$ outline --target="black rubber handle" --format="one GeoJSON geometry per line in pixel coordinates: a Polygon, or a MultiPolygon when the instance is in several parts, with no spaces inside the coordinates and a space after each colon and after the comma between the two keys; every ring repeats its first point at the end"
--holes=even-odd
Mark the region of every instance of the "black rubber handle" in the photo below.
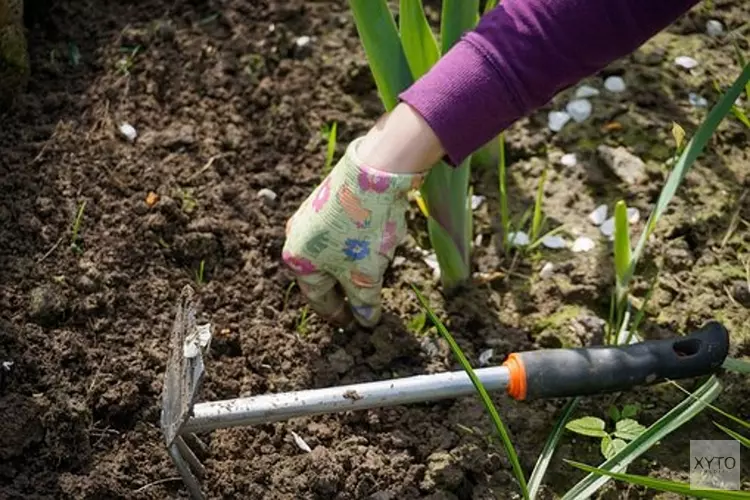
{"type": "Polygon", "coordinates": [[[510,370],[509,394],[516,399],[534,399],[579,396],[608,393],[626,390],[637,386],[653,384],[669,379],[676,380],[708,375],[720,368],[728,354],[729,344],[729,333],[720,323],[712,321],[689,335],[672,339],[646,341],[625,346],[607,346],[571,349],[552,349],[523,352],[512,355],[505,364],[510,370]]]}

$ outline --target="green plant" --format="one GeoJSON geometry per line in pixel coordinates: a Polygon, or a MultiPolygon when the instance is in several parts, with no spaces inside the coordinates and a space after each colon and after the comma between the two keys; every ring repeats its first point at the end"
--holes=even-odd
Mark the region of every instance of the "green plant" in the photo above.
{"type": "Polygon", "coordinates": [[[118,72],[125,76],[129,75],[131,70],[135,64],[135,58],[141,49],[140,45],[133,47],[126,47],[124,46],[120,48],[120,52],[125,54],[122,58],[118,60],[115,66],[117,71],[118,72]]]}
{"type": "Polygon", "coordinates": [[[628,442],[636,438],[645,431],[645,427],[633,419],[638,409],[633,405],[627,405],[621,412],[614,406],[610,408],[610,417],[615,425],[615,429],[609,433],[606,429],[606,422],[598,417],[588,416],[570,421],[564,426],[570,431],[585,436],[601,438],[600,447],[601,452],[605,459],[610,459],[625,447],[628,442]]]}
{"type": "Polygon", "coordinates": [[[333,122],[332,126],[325,125],[322,131],[322,134],[327,143],[326,152],[326,157],[324,167],[324,173],[329,173],[333,166],[333,161],[336,147],[337,137],[337,122],[333,122]]]}
{"type": "Polygon", "coordinates": [[[195,280],[197,285],[200,286],[204,284],[205,282],[205,278],[204,274],[205,270],[205,260],[201,260],[199,264],[199,266],[195,273],[195,280]]]}
{"type": "MultiPolygon", "coordinates": [[[[396,106],[398,95],[433,66],[442,54],[446,53],[465,31],[474,27],[479,19],[479,0],[443,0],[439,44],[428,23],[421,0],[399,0],[399,25],[397,26],[386,0],[349,0],[360,39],[382,102],[388,112],[396,106]]],[[[428,173],[420,193],[424,205],[420,207],[426,215],[430,242],[436,254],[441,273],[442,283],[447,292],[456,288],[470,278],[470,254],[473,229],[469,184],[471,156],[459,165],[452,167],[441,161],[428,173]]]]}
{"type": "Polygon", "coordinates": [[[80,233],[84,211],[86,205],[86,201],[84,199],[79,205],[72,227],[71,242],[70,247],[74,252],[78,253],[82,253],[82,241],[80,237],[80,233]]]}
{"type": "Polygon", "coordinates": [[[307,334],[308,330],[309,314],[309,308],[306,304],[302,309],[300,315],[297,319],[295,328],[298,333],[303,336],[307,334]]]}

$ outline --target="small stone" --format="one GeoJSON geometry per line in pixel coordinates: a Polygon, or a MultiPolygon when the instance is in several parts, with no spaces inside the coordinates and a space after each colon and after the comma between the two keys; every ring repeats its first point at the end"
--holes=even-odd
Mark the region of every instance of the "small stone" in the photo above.
{"type": "Polygon", "coordinates": [[[675,64],[683,68],[687,69],[691,69],[695,68],[699,64],[697,60],[689,56],[679,56],[674,59],[675,64]]]}
{"type": "Polygon", "coordinates": [[[715,19],[711,19],[706,22],[706,33],[710,36],[717,37],[723,34],[724,28],[721,22],[715,19]]]}
{"type": "Polygon", "coordinates": [[[567,247],[567,241],[563,238],[559,236],[553,235],[547,235],[542,240],[542,244],[546,247],[552,249],[558,249],[567,247]]]}
{"type": "Polygon", "coordinates": [[[48,327],[53,327],[63,320],[66,310],[65,300],[59,291],[50,286],[42,285],[32,290],[30,294],[29,305],[29,317],[33,321],[41,326],[48,327]]]}
{"type": "Polygon", "coordinates": [[[132,142],[136,139],[137,135],[137,131],[133,126],[128,123],[124,123],[119,126],[119,131],[124,138],[130,142],[132,142]]]}
{"type": "Polygon", "coordinates": [[[604,83],[604,87],[609,91],[615,93],[623,93],[626,89],[626,85],[623,78],[616,76],[611,76],[606,79],[604,83]]]}
{"type": "Polygon", "coordinates": [[[271,190],[266,188],[262,188],[257,192],[257,197],[261,199],[266,203],[273,203],[277,198],[277,194],[271,190]]]}
{"type": "Polygon", "coordinates": [[[600,205],[594,210],[589,214],[588,218],[594,225],[599,226],[603,224],[607,217],[608,209],[606,204],[600,205]]]}
{"type": "Polygon", "coordinates": [[[732,287],[731,289],[733,298],[739,303],[745,307],[750,309],[750,285],[745,281],[741,280],[737,280],[732,283],[732,287]]]}
{"type": "Polygon", "coordinates": [[[590,101],[586,99],[576,99],[569,102],[566,107],[566,111],[575,122],[581,123],[591,116],[593,107],[590,101]]]}
{"type": "Polygon", "coordinates": [[[697,107],[705,107],[709,105],[707,99],[693,92],[690,92],[688,98],[689,96],[689,101],[692,106],[697,107]]]}
{"type": "Polygon", "coordinates": [[[508,239],[511,245],[518,246],[524,246],[528,245],[530,241],[528,235],[522,231],[517,232],[512,232],[508,234],[508,239]]]}
{"type": "Polygon", "coordinates": [[[591,86],[585,84],[580,86],[576,89],[575,96],[577,99],[581,99],[598,96],[601,92],[599,90],[591,86]]]}
{"type": "Polygon", "coordinates": [[[539,274],[542,279],[548,279],[553,276],[554,270],[554,265],[550,262],[546,262],[541,269],[539,274]]]}
{"type": "Polygon", "coordinates": [[[597,148],[597,152],[604,163],[610,168],[625,182],[632,185],[641,183],[647,179],[645,163],[638,157],[631,153],[623,146],[615,148],[605,145],[601,145],[597,148]]]}
{"type": "Polygon", "coordinates": [[[640,213],[638,209],[633,207],[629,207],[631,208],[627,208],[627,217],[629,224],[633,224],[637,223],[640,219],[640,213]]]}
{"type": "Polygon", "coordinates": [[[548,127],[554,132],[558,132],[570,121],[571,117],[567,112],[557,111],[553,111],[548,114],[548,127]]]}
{"type": "Polygon", "coordinates": [[[577,155],[574,153],[567,153],[562,156],[560,161],[562,165],[566,166],[567,167],[573,167],[577,165],[577,155]]]}
{"type": "Polygon", "coordinates": [[[609,217],[599,228],[603,235],[610,237],[614,234],[615,225],[615,221],[614,217],[609,217]]]}
{"type": "Polygon", "coordinates": [[[595,247],[595,242],[590,238],[583,236],[577,238],[573,243],[571,250],[576,253],[587,252],[591,250],[595,247]]]}
{"type": "Polygon", "coordinates": [[[478,358],[479,364],[481,366],[487,366],[489,363],[494,354],[494,350],[491,348],[485,350],[481,352],[478,358]]]}

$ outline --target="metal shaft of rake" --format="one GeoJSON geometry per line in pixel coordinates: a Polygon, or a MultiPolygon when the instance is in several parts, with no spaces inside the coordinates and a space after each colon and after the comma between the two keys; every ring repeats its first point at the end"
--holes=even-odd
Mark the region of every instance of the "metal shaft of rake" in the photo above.
{"type": "MultiPolygon", "coordinates": [[[[455,398],[470,395],[476,390],[469,376],[463,370],[437,374],[425,375],[311,390],[305,390],[194,404],[192,415],[184,425],[182,433],[207,431],[223,428],[254,425],[281,421],[299,417],[368,409],[455,398]]],[[[509,372],[505,366],[476,369],[475,373],[488,392],[505,389],[509,381],[509,372]]]]}

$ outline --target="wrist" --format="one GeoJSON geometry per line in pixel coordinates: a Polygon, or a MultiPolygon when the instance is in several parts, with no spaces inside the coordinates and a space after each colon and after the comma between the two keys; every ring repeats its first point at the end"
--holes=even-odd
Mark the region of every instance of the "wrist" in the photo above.
{"type": "Polygon", "coordinates": [[[408,104],[400,103],[390,112],[381,117],[365,136],[358,147],[357,155],[365,165],[375,169],[398,174],[408,174],[423,173],[430,169],[444,156],[445,152],[437,136],[424,119],[408,104]]]}

